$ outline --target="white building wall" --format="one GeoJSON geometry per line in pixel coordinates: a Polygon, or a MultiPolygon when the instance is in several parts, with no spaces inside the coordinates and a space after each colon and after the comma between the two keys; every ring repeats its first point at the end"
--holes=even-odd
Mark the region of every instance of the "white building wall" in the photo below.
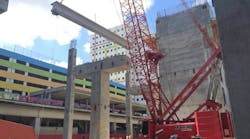
{"type": "MultiPolygon", "coordinates": [[[[118,55],[128,55],[129,53],[126,49],[115,43],[108,40],[102,36],[97,34],[95,34],[91,36],[90,42],[90,46],[91,62],[98,61],[99,61],[106,58],[118,55]]],[[[119,71],[121,72],[111,73],[110,75],[110,79],[114,81],[125,85],[125,75],[126,71],[119,71]]],[[[125,33],[124,28],[122,25],[111,28],[110,30],[115,33],[122,37],[125,37],[125,33]]],[[[134,97],[134,101],[140,103],[146,103],[141,95],[140,96],[136,96],[134,97]]],[[[132,83],[135,79],[133,77],[135,76],[131,76],[132,83]]],[[[131,74],[133,75],[133,71],[131,74]]]]}

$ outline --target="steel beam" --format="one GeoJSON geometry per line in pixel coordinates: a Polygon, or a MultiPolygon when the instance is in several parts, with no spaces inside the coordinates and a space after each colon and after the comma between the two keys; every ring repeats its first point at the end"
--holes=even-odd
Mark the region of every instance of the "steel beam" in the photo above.
{"type": "Polygon", "coordinates": [[[120,45],[125,48],[127,48],[127,41],[123,38],[105,28],[91,20],[76,12],[62,4],[58,2],[53,2],[55,3],[52,3],[53,8],[52,9],[52,14],[56,15],[60,15],[65,18],[87,29],[98,34],[99,34],[115,43],[119,44],[120,45]]]}

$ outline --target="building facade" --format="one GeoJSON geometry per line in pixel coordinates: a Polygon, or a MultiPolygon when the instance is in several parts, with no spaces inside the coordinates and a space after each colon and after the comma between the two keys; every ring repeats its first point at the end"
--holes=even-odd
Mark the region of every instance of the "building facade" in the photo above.
{"type": "MultiPolygon", "coordinates": [[[[47,63],[13,52],[0,48],[0,104],[1,102],[0,111],[0,119],[16,122],[33,126],[38,134],[62,134],[63,130],[63,121],[64,109],[63,111],[66,86],[66,79],[67,69],[51,64],[47,63]]],[[[90,96],[92,84],[90,79],[75,79],[75,101],[74,108],[75,106],[74,129],[74,134],[88,134],[90,126],[90,113],[91,109],[90,102],[90,96]]],[[[125,85],[112,81],[110,81],[110,98],[111,132],[115,133],[120,131],[125,134],[125,85]]],[[[146,112],[145,105],[142,105],[133,103],[133,111],[135,128],[139,127],[135,121],[142,118],[142,114],[146,112]]]]}
{"type": "MultiPolygon", "coordinates": [[[[163,89],[169,99],[172,100],[174,99],[200,68],[206,61],[211,54],[211,51],[202,34],[194,23],[188,12],[182,11],[177,13],[160,17],[156,20],[157,38],[158,38],[157,45],[160,51],[164,53],[165,57],[159,62],[160,79],[163,89]]],[[[203,82],[194,93],[181,108],[179,112],[180,112],[181,117],[187,116],[208,98],[209,87],[211,82],[210,81],[211,76],[203,82]]],[[[213,20],[210,7],[207,3],[193,7],[191,10],[198,21],[207,31],[211,39],[216,41],[218,36],[214,36],[215,32],[213,29],[213,20]]],[[[216,100],[217,102],[221,102],[223,105],[223,97],[222,93],[218,93],[216,100]]],[[[220,83],[216,84],[220,86],[220,83]]]]}
{"type": "MultiPolygon", "coordinates": [[[[0,69],[0,91],[18,94],[23,96],[28,95],[33,92],[41,90],[54,88],[64,86],[66,86],[66,79],[67,69],[51,64],[40,61],[29,57],[0,48],[0,64],[1,62],[0,69]]],[[[111,81],[110,83],[111,93],[123,96],[125,96],[125,86],[121,84],[111,81]]],[[[76,88],[81,89],[91,89],[91,79],[76,79],[75,84],[76,88]]]]}
{"type": "MultiPolygon", "coordinates": [[[[91,36],[90,45],[91,62],[97,61],[110,57],[118,55],[129,55],[129,51],[124,48],[114,43],[99,35],[95,34],[91,36]]],[[[125,85],[126,81],[125,76],[126,71],[119,71],[121,72],[111,73],[110,75],[110,79],[115,82],[125,85]]],[[[123,25],[122,25],[111,28],[110,30],[115,33],[121,37],[125,37],[126,34],[125,33],[123,25]]],[[[142,95],[136,95],[138,96],[133,96],[133,100],[136,102],[146,104],[142,95]]],[[[133,70],[131,73],[131,83],[135,81],[135,79],[133,75],[133,70]]]]}

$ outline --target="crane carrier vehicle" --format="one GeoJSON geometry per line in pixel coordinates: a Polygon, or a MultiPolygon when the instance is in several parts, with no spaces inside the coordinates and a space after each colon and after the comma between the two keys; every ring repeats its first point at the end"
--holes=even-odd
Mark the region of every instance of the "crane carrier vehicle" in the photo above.
{"type": "Polygon", "coordinates": [[[151,118],[144,121],[143,124],[143,135],[142,139],[189,139],[193,138],[212,139],[218,139],[233,138],[232,126],[229,112],[220,112],[221,104],[215,102],[215,100],[209,98],[187,117],[183,119],[178,118],[177,112],[201,84],[211,73],[211,72],[216,65],[220,64],[221,58],[221,49],[209,36],[207,31],[202,26],[193,14],[185,0],[181,0],[182,3],[190,17],[208,45],[211,50],[212,54],[194,75],[193,77],[173,100],[171,103],[162,90],[159,79],[158,69],[157,64],[163,56],[157,49],[155,40],[150,33],[145,14],[142,0],[120,0],[120,3],[128,47],[132,67],[136,76],[142,94],[146,102],[151,118]]]}

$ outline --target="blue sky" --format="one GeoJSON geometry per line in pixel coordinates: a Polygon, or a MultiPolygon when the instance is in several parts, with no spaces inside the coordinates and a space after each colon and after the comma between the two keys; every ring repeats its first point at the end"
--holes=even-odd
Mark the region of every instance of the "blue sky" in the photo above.
{"type": "MultiPolygon", "coordinates": [[[[85,29],[63,18],[53,16],[50,12],[52,0],[10,0],[8,12],[0,15],[0,47],[11,48],[14,46],[30,50],[34,53],[33,58],[37,54],[44,56],[43,60],[55,63],[58,65],[66,67],[67,65],[67,56],[70,39],[77,39],[78,60],[78,64],[89,61],[89,35],[92,34],[85,29]]],[[[108,28],[121,24],[119,3],[118,0],[64,0],[64,4],[85,16],[108,28]]],[[[180,4],[180,0],[146,0],[144,1],[148,23],[152,31],[155,31],[155,21],[157,17],[157,13],[165,11],[170,12],[174,9],[178,9],[180,4]]]]}

